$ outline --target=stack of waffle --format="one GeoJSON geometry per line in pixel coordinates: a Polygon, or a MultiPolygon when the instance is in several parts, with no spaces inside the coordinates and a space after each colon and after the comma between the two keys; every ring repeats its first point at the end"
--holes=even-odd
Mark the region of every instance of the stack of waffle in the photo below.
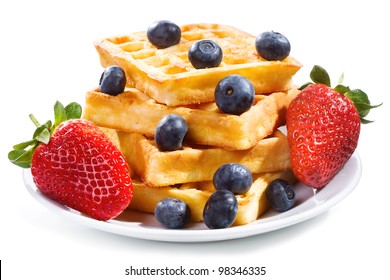
{"type": "Polygon", "coordinates": [[[194,24],[181,26],[182,34],[180,44],[163,49],[156,48],[148,40],[145,32],[134,33],[126,36],[106,38],[95,43],[103,67],[117,64],[125,70],[127,78],[127,86],[124,92],[116,96],[112,96],[101,93],[98,89],[87,93],[83,117],[92,121],[103,128],[118,145],[126,158],[132,171],[134,196],[129,208],[152,213],[156,204],[165,197],[175,197],[184,200],[190,207],[193,221],[201,221],[204,206],[208,198],[215,190],[212,183],[213,174],[224,163],[237,163],[245,165],[253,173],[253,184],[245,195],[236,195],[239,203],[238,214],[234,225],[246,224],[255,220],[269,208],[265,196],[265,190],[269,182],[277,178],[294,179],[290,168],[288,143],[285,135],[277,129],[285,122],[285,112],[290,102],[298,93],[292,82],[292,77],[302,65],[290,56],[282,61],[266,61],[257,54],[255,47],[255,37],[232,27],[214,24],[194,24]],[[238,116],[222,113],[217,107],[214,101],[214,89],[220,80],[231,74],[239,74],[250,80],[255,89],[256,95],[254,104],[248,111],[238,116]],[[157,124],[166,114],[178,114],[186,120],[189,129],[182,150],[163,152],[158,149],[153,138],[157,124]],[[193,42],[202,39],[212,39],[223,49],[223,60],[219,67],[204,69],[195,69],[188,60],[188,51],[193,42]]]}

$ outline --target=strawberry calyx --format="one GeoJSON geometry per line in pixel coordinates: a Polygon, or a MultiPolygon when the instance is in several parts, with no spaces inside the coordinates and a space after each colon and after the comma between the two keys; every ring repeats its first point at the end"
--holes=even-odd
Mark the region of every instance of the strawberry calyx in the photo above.
{"type": "MultiPolygon", "coordinates": [[[[339,78],[337,86],[332,89],[338,92],[351,100],[358,111],[361,123],[365,124],[373,122],[364,118],[369,114],[370,110],[378,107],[382,105],[382,103],[376,105],[372,105],[366,93],[360,89],[352,89],[348,86],[345,86],[342,84],[344,79],[344,73],[339,78]]],[[[323,84],[331,88],[331,80],[329,75],[327,71],[322,67],[318,65],[314,65],[310,73],[310,77],[312,81],[304,84],[299,88],[301,90],[308,86],[312,84],[323,84]]]]}
{"type": "Polygon", "coordinates": [[[31,164],[32,156],[37,147],[41,144],[48,144],[53,133],[58,125],[63,122],[67,120],[74,119],[80,119],[82,111],[81,105],[75,102],[70,103],[65,107],[57,100],[54,106],[54,123],[50,120],[44,123],[45,124],[40,124],[33,114],[28,115],[34,124],[36,128],[33,135],[32,139],[30,140],[19,143],[13,146],[13,150],[8,153],[8,159],[14,164],[20,167],[25,168],[30,168],[31,164]]]}

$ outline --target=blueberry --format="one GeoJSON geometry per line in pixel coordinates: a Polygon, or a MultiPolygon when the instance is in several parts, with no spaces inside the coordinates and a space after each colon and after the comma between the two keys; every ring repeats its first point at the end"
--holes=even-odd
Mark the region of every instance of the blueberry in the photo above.
{"type": "Polygon", "coordinates": [[[147,38],[152,44],[158,48],[166,48],[175,45],[179,43],[181,38],[181,30],[179,26],[172,22],[166,20],[154,21],[148,28],[147,31],[147,38]]]}
{"type": "Polygon", "coordinates": [[[102,74],[99,82],[100,90],[103,93],[109,94],[110,95],[115,96],[123,92],[125,88],[126,84],[126,76],[124,71],[121,67],[114,65],[116,66],[110,66],[106,68],[102,74]]]}
{"type": "Polygon", "coordinates": [[[286,37],[280,33],[271,31],[266,31],[268,32],[264,32],[257,36],[255,43],[256,49],[259,55],[265,59],[271,61],[278,60],[282,60],[286,58],[289,54],[291,49],[290,43],[286,37]]]}
{"type": "Polygon", "coordinates": [[[213,183],[216,189],[219,190],[225,189],[230,191],[234,194],[243,194],[247,192],[250,188],[252,184],[253,180],[252,175],[248,168],[240,164],[232,163],[221,165],[214,174],[213,179],[213,183]]]}
{"type": "Polygon", "coordinates": [[[222,50],[218,44],[211,40],[200,40],[193,43],[188,52],[188,57],[190,61],[194,68],[199,69],[217,67],[221,63],[223,55],[222,50]]]}
{"type": "Polygon", "coordinates": [[[218,190],[212,194],[207,201],[203,213],[203,218],[204,222],[208,228],[213,229],[227,228],[232,225],[237,215],[238,209],[238,203],[236,198],[233,193],[227,190],[218,190]]]}
{"type": "Polygon", "coordinates": [[[178,150],[182,148],[183,141],[186,134],[188,130],[188,126],[185,120],[181,116],[174,114],[169,114],[160,120],[156,128],[155,135],[155,139],[157,147],[162,151],[171,151],[178,150]]]}
{"type": "Polygon", "coordinates": [[[267,199],[271,205],[273,209],[279,212],[283,212],[288,210],[294,206],[296,199],[295,192],[293,187],[290,183],[283,179],[276,179],[270,183],[266,191],[267,199]]]}
{"type": "Polygon", "coordinates": [[[183,201],[179,199],[175,198],[165,198],[158,203],[155,207],[154,214],[159,223],[165,227],[172,229],[176,229],[183,228],[190,220],[191,216],[191,212],[189,206],[183,201]]]}
{"type": "Polygon", "coordinates": [[[239,75],[231,75],[222,79],[217,85],[214,92],[215,98],[216,103],[218,107],[222,112],[232,114],[239,115],[249,110],[254,102],[255,93],[254,88],[250,81],[244,77],[239,75]]]}

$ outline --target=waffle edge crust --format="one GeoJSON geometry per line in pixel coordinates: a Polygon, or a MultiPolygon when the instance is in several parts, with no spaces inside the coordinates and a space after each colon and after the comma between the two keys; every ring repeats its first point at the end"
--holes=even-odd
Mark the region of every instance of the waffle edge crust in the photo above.
{"type": "Polygon", "coordinates": [[[180,150],[169,152],[163,152],[159,151],[153,140],[149,140],[142,135],[120,132],[118,132],[119,145],[131,169],[146,183],[152,187],[160,187],[190,182],[211,181],[216,170],[224,164],[233,162],[245,165],[253,174],[257,173],[272,172],[282,170],[286,170],[290,168],[289,149],[286,136],[279,131],[275,131],[271,136],[259,141],[255,146],[247,150],[236,151],[213,147],[196,147],[186,146],[180,150]]]}
{"type": "Polygon", "coordinates": [[[126,71],[128,87],[134,87],[145,93],[160,103],[172,106],[203,103],[213,101],[215,87],[220,80],[229,75],[236,74],[244,76],[253,84],[256,93],[266,94],[278,91],[286,91],[292,87],[292,76],[303,66],[296,60],[290,56],[282,61],[266,61],[257,54],[255,46],[255,36],[229,26],[216,24],[190,24],[181,26],[182,36],[179,44],[163,49],[156,48],[147,39],[146,32],[138,32],[122,36],[105,38],[94,42],[95,47],[99,55],[102,66],[119,65],[126,71]],[[195,69],[188,60],[188,50],[193,43],[202,39],[213,39],[223,50],[223,59],[219,67],[203,69],[195,69]]]}
{"type": "MultiPolygon", "coordinates": [[[[151,187],[142,181],[137,180],[133,180],[134,192],[133,200],[130,204],[129,209],[137,210],[149,213],[154,213],[154,208],[158,202],[167,197],[178,198],[186,202],[189,206],[191,210],[191,219],[194,223],[203,221],[203,210],[206,203],[211,194],[215,191],[214,187],[211,181],[207,181],[191,183],[187,183],[179,185],[160,188],[151,187]]],[[[247,193],[243,195],[236,195],[238,203],[238,211],[237,216],[233,224],[235,226],[247,224],[256,220],[269,209],[269,205],[266,196],[266,189],[270,182],[278,178],[282,178],[291,182],[296,182],[294,176],[291,170],[280,171],[257,174],[253,174],[253,184],[247,193]]]]}
{"type": "Polygon", "coordinates": [[[256,95],[254,105],[246,112],[237,116],[220,112],[214,102],[193,106],[172,107],[157,103],[151,98],[134,88],[127,88],[124,93],[117,96],[112,96],[101,93],[97,90],[87,92],[84,109],[83,118],[90,120],[99,126],[106,127],[128,132],[143,134],[149,137],[153,137],[158,123],[166,114],[178,114],[186,120],[189,129],[185,139],[196,144],[214,146],[232,150],[244,150],[253,147],[262,139],[272,134],[278,126],[284,125],[286,109],[291,101],[299,92],[295,87],[287,92],[276,92],[269,95],[256,95]]]}

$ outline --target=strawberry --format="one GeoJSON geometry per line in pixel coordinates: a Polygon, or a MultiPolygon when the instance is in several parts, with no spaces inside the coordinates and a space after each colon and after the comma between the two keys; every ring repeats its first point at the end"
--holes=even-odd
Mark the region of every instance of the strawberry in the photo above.
{"type": "Polygon", "coordinates": [[[39,190],[48,197],[62,204],[98,220],[109,220],[119,215],[129,204],[133,195],[133,189],[128,166],[124,157],[118,149],[99,128],[90,121],[78,119],[81,115],[81,106],[74,102],[65,107],[58,101],[55,106],[55,122],[53,126],[50,121],[41,126],[33,115],[29,116],[37,127],[32,140],[14,146],[14,150],[9,153],[8,157],[14,164],[26,168],[30,167],[34,182],[39,190]]]}
{"type": "Polygon", "coordinates": [[[315,84],[309,83],[303,86],[299,95],[292,101],[287,110],[286,119],[287,136],[290,148],[290,160],[293,171],[298,180],[313,188],[323,188],[337,174],[346,163],[356,149],[359,138],[361,123],[369,123],[364,118],[370,110],[381,105],[371,106],[366,94],[360,90],[351,90],[345,86],[341,85],[342,77],[337,87],[331,89],[329,74],[321,67],[315,65],[310,75],[315,84]]]}

